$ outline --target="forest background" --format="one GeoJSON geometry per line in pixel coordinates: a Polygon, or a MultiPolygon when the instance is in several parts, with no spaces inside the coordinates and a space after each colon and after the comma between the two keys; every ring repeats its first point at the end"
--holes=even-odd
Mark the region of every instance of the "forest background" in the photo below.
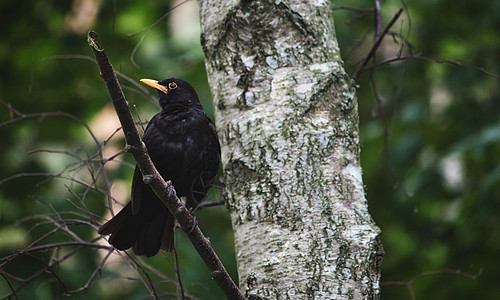
{"type": "MultiPolygon", "coordinates": [[[[406,59],[361,73],[358,79],[362,169],[370,212],[383,233],[382,239],[386,254],[382,266],[382,299],[411,299],[412,295],[406,285],[411,285],[415,299],[499,299],[500,207],[500,80],[475,67],[500,75],[500,1],[485,1],[419,0],[421,1],[382,1],[381,10],[384,27],[401,6],[405,10],[377,51],[377,63],[394,57],[412,55],[449,61],[406,59]]],[[[138,79],[145,78],[181,77],[193,84],[208,115],[214,116],[199,37],[199,21],[196,2],[188,1],[161,18],[182,1],[26,1],[23,5],[5,0],[0,3],[2,15],[0,30],[0,155],[2,163],[0,172],[0,298],[12,293],[8,284],[19,287],[22,281],[45,267],[43,261],[55,254],[51,251],[41,251],[8,259],[12,253],[25,248],[52,229],[58,217],[83,219],[82,200],[99,221],[110,217],[107,208],[107,185],[112,186],[109,192],[119,201],[128,202],[133,163],[131,155],[121,154],[105,164],[107,179],[91,177],[103,166],[98,154],[100,149],[106,159],[123,151],[124,141],[117,129],[119,124],[85,38],[89,29],[97,31],[115,68],[130,79],[120,78],[128,98],[144,122],[159,110],[154,103],[155,93],[139,87],[138,79]],[[99,143],[95,142],[83,124],[65,113],[85,122],[99,143]],[[86,184],[95,182],[97,188],[89,188],[86,184]]],[[[84,291],[80,291],[106,255],[106,250],[89,247],[28,283],[17,293],[21,299],[54,299],[74,290],[76,298],[136,299],[149,294],[139,280],[122,280],[119,275],[134,277],[118,259],[108,261],[104,269],[84,291]]],[[[372,45],[374,33],[374,1],[335,1],[332,14],[346,71],[352,75],[372,45]]],[[[222,294],[211,280],[206,268],[183,235],[177,234],[180,275],[189,294],[206,299],[220,299],[222,294]]],[[[237,277],[229,216],[224,206],[202,210],[197,215],[201,227],[233,277],[237,277]]],[[[160,255],[147,262],[175,279],[173,257],[160,255]]],[[[89,241],[97,237],[94,227],[79,224],[70,228],[82,239],[89,241]]],[[[48,237],[43,243],[68,241],[73,238],[62,232],[48,237]]],[[[219,196],[214,189],[212,201],[219,196]]]]}

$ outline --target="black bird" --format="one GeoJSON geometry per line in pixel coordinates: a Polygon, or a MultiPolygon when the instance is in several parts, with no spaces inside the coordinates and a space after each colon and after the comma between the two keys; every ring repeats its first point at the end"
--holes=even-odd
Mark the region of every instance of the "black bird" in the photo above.
{"type": "MultiPolygon", "coordinates": [[[[159,81],[142,78],[142,82],[158,90],[161,111],[152,118],[145,131],[143,139],[154,165],[165,180],[171,180],[178,197],[186,197],[186,204],[189,209],[195,210],[204,197],[212,184],[217,173],[220,161],[220,147],[215,127],[209,118],[204,113],[196,92],[187,81],[176,78],[170,78],[159,81]]],[[[143,182],[142,174],[136,165],[132,182],[131,201],[115,216],[99,228],[98,233],[102,235],[110,234],[109,243],[119,250],[125,250],[131,247],[136,255],[143,255],[149,257],[156,255],[160,249],[171,252],[174,245],[174,217],[149,186],[143,182]]]]}

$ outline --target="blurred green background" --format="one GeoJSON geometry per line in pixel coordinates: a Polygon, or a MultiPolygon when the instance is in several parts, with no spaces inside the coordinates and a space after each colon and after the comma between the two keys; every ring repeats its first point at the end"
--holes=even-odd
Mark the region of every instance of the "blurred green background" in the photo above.
{"type": "MultiPolygon", "coordinates": [[[[380,100],[377,104],[369,72],[363,73],[358,81],[363,176],[371,214],[382,230],[385,253],[382,269],[382,282],[409,281],[422,272],[453,269],[473,274],[482,273],[475,279],[452,274],[425,275],[412,285],[416,299],[499,299],[500,253],[499,215],[500,181],[500,117],[499,80],[473,69],[418,60],[406,60],[376,68],[373,74],[380,100]]],[[[121,78],[127,98],[136,108],[144,122],[159,110],[154,104],[155,92],[146,93],[136,85],[140,78],[161,79],[172,76],[188,79],[198,92],[208,115],[213,113],[199,38],[199,25],[196,2],[190,1],[176,9],[143,37],[146,29],[181,1],[110,1],[88,0],[60,1],[28,1],[22,5],[12,1],[2,0],[0,4],[2,15],[0,30],[0,99],[21,113],[62,112],[73,114],[88,124],[99,143],[106,141],[102,155],[108,159],[125,147],[121,133],[113,134],[119,126],[96,65],[83,56],[92,56],[86,41],[87,30],[95,29],[115,68],[133,80],[135,84],[121,78]]],[[[58,219],[74,220],[36,245],[75,240],[68,231],[87,241],[97,237],[94,227],[89,225],[89,210],[96,221],[109,218],[106,195],[108,190],[97,145],[81,123],[65,116],[26,117],[18,122],[7,123],[16,113],[1,105],[0,110],[0,257],[8,257],[18,249],[24,248],[55,228],[58,219]],[[95,181],[97,188],[85,185],[95,181]]],[[[407,3],[407,10],[392,29],[413,44],[413,53],[428,57],[450,59],[485,68],[491,72],[500,73],[500,1],[421,0],[407,3]]],[[[84,286],[107,252],[93,248],[80,251],[23,287],[17,294],[20,299],[53,299],[84,286]]],[[[346,70],[353,75],[358,62],[369,49],[373,40],[373,15],[347,10],[334,10],[333,15],[346,70]]],[[[148,296],[149,292],[128,266],[115,255],[86,291],[76,293],[74,297],[86,299],[136,299],[148,296]]],[[[9,283],[15,288],[24,285],[19,279],[31,277],[47,263],[77,250],[74,245],[57,251],[47,249],[1,261],[0,298],[10,294],[9,283]]],[[[221,294],[202,263],[182,234],[178,234],[177,240],[182,280],[189,294],[204,299],[222,299],[221,294]]],[[[203,210],[197,213],[200,225],[233,277],[237,279],[229,217],[224,207],[203,210]]],[[[104,164],[111,195],[120,202],[128,201],[133,162],[131,155],[123,154],[104,164]]],[[[377,62],[397,55],[402,39],[386,37],[377,55],[377,62]]],[[[145,261],[174,279],[172,255],[160,256],[145,261]]],[[[382,285],[382,299],[411,299],[405,286],[382,285]]],[[[403,3],[399,1],[387,1],[382,4],[384,26],[403,3]]],[[[159,294],[176,291],[173,285],[148,271],[159,294]]],[[[373,1],[334,1],[335,6],[373,7],[373,1]]],[[[407,46],[402,54],[409,55],[407,46]]]]}

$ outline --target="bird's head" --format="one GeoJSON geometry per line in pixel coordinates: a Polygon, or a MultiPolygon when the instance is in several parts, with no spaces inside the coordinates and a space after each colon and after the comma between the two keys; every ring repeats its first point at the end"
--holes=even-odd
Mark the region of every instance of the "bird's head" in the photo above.
{"type": "Polygon", "coordinates": [[[158,90],[159,98],[159,102],[162,109],[170,105],[175,104],[179,104],[192,107],[201,107],[197,94],[193,87],[189,83],[184,80],[177,78],[170,78],[159,81],[148,79],[141,79],[140,81],[149,86],[154,88],[158,90]]]}

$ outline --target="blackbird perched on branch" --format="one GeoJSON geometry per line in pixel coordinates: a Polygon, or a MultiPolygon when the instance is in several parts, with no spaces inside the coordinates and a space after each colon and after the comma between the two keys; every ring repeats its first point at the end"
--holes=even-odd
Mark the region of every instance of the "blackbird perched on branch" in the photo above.
{"type": "MultiPolygon", "coordinates": [[[[143,139],[153,163],[163,178],[172,182],[178,197],[186,197],[186,206],[191,210],[195,210],[201,202],[212,184],[217,173],[220,161],[220,147],[215,127],[211,121],[204,113],[196,92],[187,81],[176,78],[170,78],[159,81],[142,78],[142,82],[158,90],[161,111],[152,118],[145,131],[143,139]]],[[[131,247],[136,255],[143,255],[149,257],[156,255],[160,249],[170,252],[174,246],[174,218],[167,208],[148,185],[144,181],[140,170],[136,166],[133,178],[132,185],[131,200],[116,216],[100,227],[99,234],[104,235],[110,234],[109,243],[119,250],[125,250],[131,247]]]]}

